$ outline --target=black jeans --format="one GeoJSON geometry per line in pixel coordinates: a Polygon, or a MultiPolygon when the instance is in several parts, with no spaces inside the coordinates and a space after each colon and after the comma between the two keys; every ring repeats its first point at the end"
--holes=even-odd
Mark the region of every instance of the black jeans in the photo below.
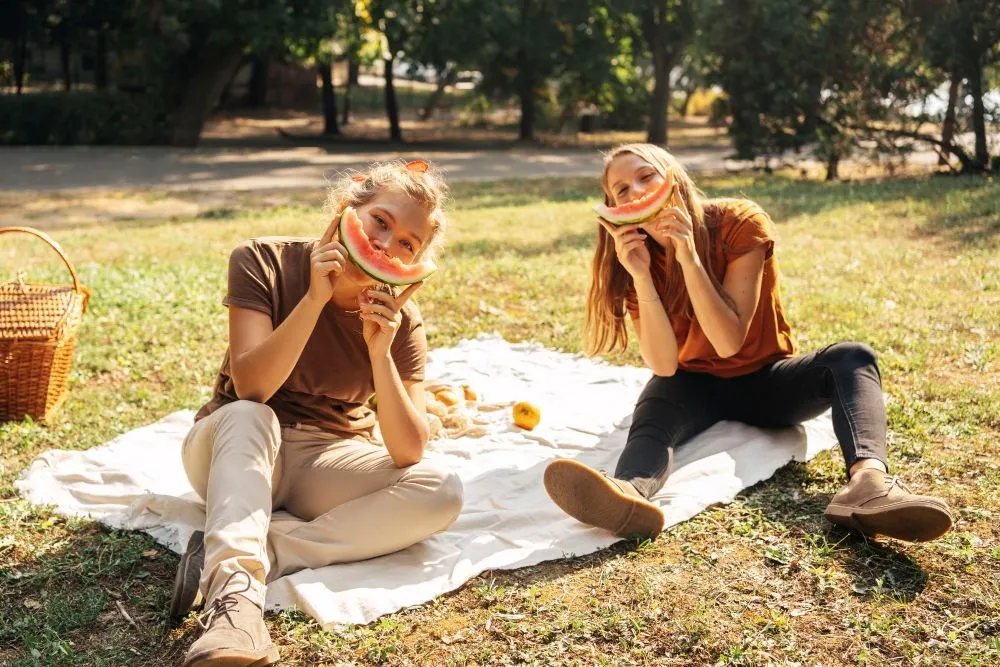
{"type": "Polygon", "coordinates": [[[848,470],[860,458],[874,458],[885,463],[886,414],[876,356],[869,346],[857,343],[838,343],[811,354],[780,360],[747,375],[731,378],[680,370],[672,377],[654,376],[644,389],[637,403],[626,445],[619,459],[614,478],[630,481],[645,497],[651,497],[662,487],[671,471],[674,449],[721,420],[733,420],[768,428],[791,426],[813,418],[832,406],[832,421],[848,470]]]}

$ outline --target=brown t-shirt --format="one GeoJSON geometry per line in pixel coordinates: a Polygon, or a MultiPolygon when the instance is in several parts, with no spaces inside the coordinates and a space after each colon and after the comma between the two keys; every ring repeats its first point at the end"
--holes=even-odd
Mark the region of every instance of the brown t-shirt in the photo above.
{"type": "MultiPolygon", "coordinates": [[[[292,372],[266,404],[274,410],[281,424],[308,424],[345,437],[372,437],[376,414],[365,405],[374,392],[374,381],[367,347],[362,335],[362,323],[356,312],[347,312],[329,302],[325,307],[292,372]]],[[[227,294],[222,304],[260,311],[270,316],[275,329],[283,322],[308,291],[310,279],[310,254],[317,240],[283,237],[252,239],[238,246],[230,256],[227,294]]],[[[403,382],[424,380],[427,345],[425,331],[419,310],[412,300],[403,305],[401,325],[391,346],[391,354],[403,382]]],[[[228,348],[215,384],[213,398],[196,414],[196,421],[226,404],[238,400],[230,370],[230,353],[228,348]]]]}
{"type": "MultiPolygon", "coordinates": [[[[709,201],[705,207],[706,223],[717,228],[712,238],[710,260],[715,276],[722,282],[730,262],[759,247],[765,248],[765,259],[759,300],[744,343],[738,353],[725,359],[718,355],[696,319],[682,315],[670,318],[678,343],[678,366],[684,370],[709,373],[722,377],[733,377],[750,373],[772,362],[795,355],[795,346],[781,306],[777,261],[773,253],[774,243],[769,216],[756,204],[747,200],[719,199],[709,201]]],[[[666,256],[662,249],[658,252],[654,249],[651,258],[651,274],[661,299],[666,305],[666,256]]],[[[634,290],[626,292],[626,307],[633,318],[638,317],[638,304],[634,290]]]]}

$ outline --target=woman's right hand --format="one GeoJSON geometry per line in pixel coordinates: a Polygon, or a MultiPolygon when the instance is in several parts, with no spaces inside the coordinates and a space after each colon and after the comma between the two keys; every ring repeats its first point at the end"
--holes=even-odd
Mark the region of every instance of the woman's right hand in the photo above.
{"type": "Polygon", "coordinates": [[[339,224],[339,215],[331,221],[328,228],[311,254],[310,263],[311,272],[310,276],[309,297],[322,304],[326,304],[333,296],[334,286],[347,267],[348,255],[346,248],[333,238],[339,224]]]}
{"type": "Polygon", "coordinates": [[[640,229],[637,224],[632,224],[617,226],[611,224],[598,217],[599,222],[611,236],[614,242],[617,258],[622,265],[636,281],[649,275],[651,259],[649,250],[646,244],[646,232],[640,229]]]}

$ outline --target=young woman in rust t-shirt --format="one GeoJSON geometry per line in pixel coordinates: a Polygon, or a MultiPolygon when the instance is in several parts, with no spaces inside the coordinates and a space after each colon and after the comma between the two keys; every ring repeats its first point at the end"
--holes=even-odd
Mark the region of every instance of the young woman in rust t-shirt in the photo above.
{"type": "Polygon", "coordinates": [[[782,307],[771,220],[759,206],[747,200],[705,198],[676,159],[661,148],[646,144],[630,144],[615,149],[606,158],[602,183],[607,207],[632,202],[672,178],[676,190],[666,208],[645,222],[617,227],[600,219],[584,330],[590,355],[628,345],[627,319],[632,322],[644,361],[655,374],[638,399],[626,445],[611,478],[573,460],[560,460],[548,465],[543,479],[553,501],[576,519],[623,536],[638,535],[653,538],[663,530],[664,514],[649,500],[664,484],[671,470],[675,448],[719,421],[729,419],[767,428],[796,425],[832,408],[833,425],[846,462],[848,483],[834,496],[825,514],[830,521],[870,534],[883,534],[906,540],[933,540],[951,526],[950,510],[942,499],[912,494],[886,470],[886,415],[875,352],[863,343],[839,343],[799,357],[782,307]]]}
{"type": "MultiPolygon", "coordinates": [[[[171,606],[171,616],[183,616],[203,597],[207,608],[199,622],[205,631],[186,654],[185,667],[206,664],[270,664],[279,658],[261,617],[268,582],[300,569],[369,558],[403,549],[451,525],[462,507],[462,485],[456,474],[422,459],[429,435],[424,396],[426,337],[419,309],[411,299],[419,284],[388,294],[352,261],[337,235],[339,212],[320,238],[266,237],[243,242],[231,254],[228,274],[229,344],[210,400],[200,411],[181,449],[185,472],[206,506],[206,529],[195,533],[179,565],[171,606]],[[378,397],[376,411],[366,404],[375,391],[378,397]],[[380,427],[381,443],[374,440],[376,421],[380,427]]],[[[354,207],[372,247],[406,264],[427,258],[443,234],[444,183],[423,162],[378,164],[362,173],[344,176],[331,193],[332,210],[354,207]]]]}

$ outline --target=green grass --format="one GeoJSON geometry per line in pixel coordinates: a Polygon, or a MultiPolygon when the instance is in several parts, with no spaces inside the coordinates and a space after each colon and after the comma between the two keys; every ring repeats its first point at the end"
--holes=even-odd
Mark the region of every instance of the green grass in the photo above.
{"type": "MultiPolygon", "coordinates": [[[[729,177],[701,183],[713,195],[747,194],[765,206],[776,222],[785,303],[800,345],[805,351],[845,338],[868,342],[878,350],[889,403],[891,463],[912,487],[946,497],[958,519],[951,534],[926,546],[868,540],[827,527],[821,511],[842,480],[840,455],[824,454],[807,465],[791,465],[725,507],[710,509],[653,543],[621,543],[601,553],[509,572],[485,573],[453,594],[366,626],[325,632],[300,613],[288,612],[267,620],[288,664],[728,664],[896,664],[985,665],[1000,662],[1000,373],[997,368],[1000,285],[1000,188],[979,178],[943,178],[827,185],[785,178],[729,177]]],[[[51,447],[86,449],[179,408],[195,407],[205,400],[225,346],[226,314],[221,304],[228,251],[243,238],[268,234],[319,234],[321,192],[217,196],[206,204],[193,193],[169,196],[200,202],[196,216],[51,225],[95,295],[80,337],[69,398],[51,422],[0,425],[0,664],[174,665],[196,633],[193,619],[171,628],[164,617],[176,558],[141,534],[110,531],[88,521],[63,519],[17,499],[11,484],[34,457],[51,447]]],[[[511,340],[534,339],[552,347],[578,352],[593,235],[594,180],[458,184],[443,269],[420,294],[432,346],[446,346],[481,332],[497,331],[511,340]]],[[[43,208],[72,213],[74,198],[53,194],[43,208]]],[[[13,263],[6,238],[0,245],[0,276],[6,277],[13,263]]],[[[5,195],[0,202],[10,212],[38,197],[5,195]]],[[[161,192],[109,194],[149,202],[164,198],[161,192]]],[[[47,254],[27,242],[16,259],[47,254]]],[[[639,363],[636,347],[612,362],[639,363]]],[[[60,275],[43,262],[38,275],[60,275]]]]}

